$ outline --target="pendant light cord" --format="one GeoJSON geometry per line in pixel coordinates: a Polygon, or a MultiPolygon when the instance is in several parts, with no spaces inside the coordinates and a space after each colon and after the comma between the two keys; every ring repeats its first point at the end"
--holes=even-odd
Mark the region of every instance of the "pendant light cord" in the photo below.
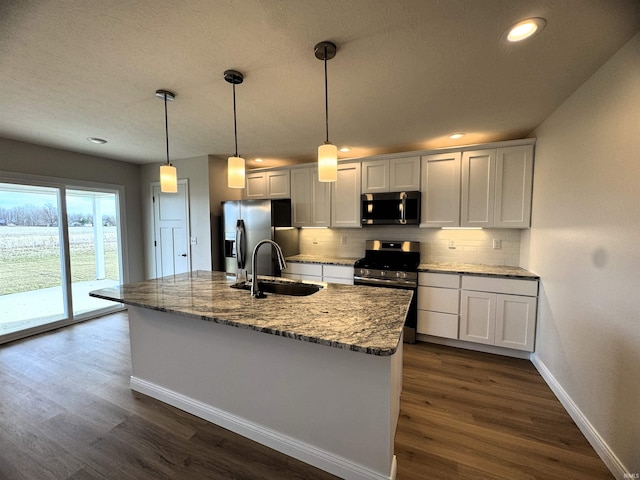
{"type": "Polygon", "coordinates": [[[326,141],[325,143],[329,144],[329,133],[328,110],[328,92],[327,69],[327,47],[325,44],[324,49],[324,64],[325,86],[325,108],[326,130],[326,141]]]}
{"type": "Polygon", "coordinates": [[[166,151],[167,165],[171,165],[169,159],[169,145],[168,128],[168,124],[167,103],[167,94],[165,91],[164,95],[164,99],[165,119],[165,127],[166,147],[166,151]]]}
{"type": "Polygon", "coordinates": [[[236,102],[235,87],[235,83],[232,84],[233,90],[233,100],[234,122],[234,129],[235,151],[235,157],[238,157],[237,140],[237,134],[236,113],[236,102]]]}

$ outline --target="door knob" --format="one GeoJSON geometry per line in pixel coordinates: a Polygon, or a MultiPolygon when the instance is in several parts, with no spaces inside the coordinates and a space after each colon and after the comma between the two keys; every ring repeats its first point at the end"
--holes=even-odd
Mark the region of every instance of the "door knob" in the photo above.
{"type": "Polygon", "coordinates": [[[184,257],[187,257],[187,254],[185,253],[180,256],[184,257]]]}

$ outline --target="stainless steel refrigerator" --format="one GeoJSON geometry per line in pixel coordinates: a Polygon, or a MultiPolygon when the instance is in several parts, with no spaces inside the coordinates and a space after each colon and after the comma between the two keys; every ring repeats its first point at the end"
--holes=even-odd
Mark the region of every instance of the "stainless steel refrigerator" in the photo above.
{"type": "MultiPolygon", "coordinates": [[[[291,226],[291,199],[278,199],[276,200],[239,200],[222,202],[223,250],[225,271],[230,274],[238,274],[242,268],[251,273],[251,259],[253,251],[258,242],[264,239],[270,239],[279,244],[285,256],[291,256],[299,253],[298,239],[298,229],[291,226]]],[[[259,250],[257,260],[257,275],[280,276],[281,273],[271,245],[264,245],[259,250]]]]}

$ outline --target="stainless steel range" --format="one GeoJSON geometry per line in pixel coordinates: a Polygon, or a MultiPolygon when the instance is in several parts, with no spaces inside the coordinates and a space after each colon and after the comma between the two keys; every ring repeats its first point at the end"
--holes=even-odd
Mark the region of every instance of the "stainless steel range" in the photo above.
{"type": "Polygon", "coordinates": [[[418,267],[420,260],[420,242],[367,240],[365,256],[354,263],[354,285],[365,285],[392,288],[410,289],[414,291],[413,299],[406,319],[404,333],[404,342],[414,343],[417,320],[417,306],[418,267]]]}

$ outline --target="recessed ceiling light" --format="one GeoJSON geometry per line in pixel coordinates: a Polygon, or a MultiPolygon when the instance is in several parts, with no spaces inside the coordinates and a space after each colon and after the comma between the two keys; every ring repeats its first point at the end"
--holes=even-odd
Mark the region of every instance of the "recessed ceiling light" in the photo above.
{"type": "Polygon", "coordinates": [[[546,26],[546,21],[542,18],[538,17],[534,17],[519,22],[509,28],[505,34],[506,41],[511,42],[518,42],[527,39],[540,31],[546,26]]]}
{"type": "Polygon", "coordinates": [[[260,163],[262,163],[264,160],[261,158],[257,158],[256,157],[255,162],[260,163]]]}
{"type": "Polygon", "coordinates": [[[348,147],[343,147],[339,149],[340,151],[341,152],[346,153],[350,151],[351,149],[348,147]]]}
{"type": "Polygon", "coordinates": [[[87,137],[87,140],[92,143],[95,144],[106,144],[107,142],[107,140],[101,138],[95,137],[87,137]]]}
{"type": "Polygon", "coordinates": [[[452,139],[459,139],[466,135],[464,134],[466,133],[458,132],[460,133],[455,133],[450,135],[449,138],[452,139]]]}

